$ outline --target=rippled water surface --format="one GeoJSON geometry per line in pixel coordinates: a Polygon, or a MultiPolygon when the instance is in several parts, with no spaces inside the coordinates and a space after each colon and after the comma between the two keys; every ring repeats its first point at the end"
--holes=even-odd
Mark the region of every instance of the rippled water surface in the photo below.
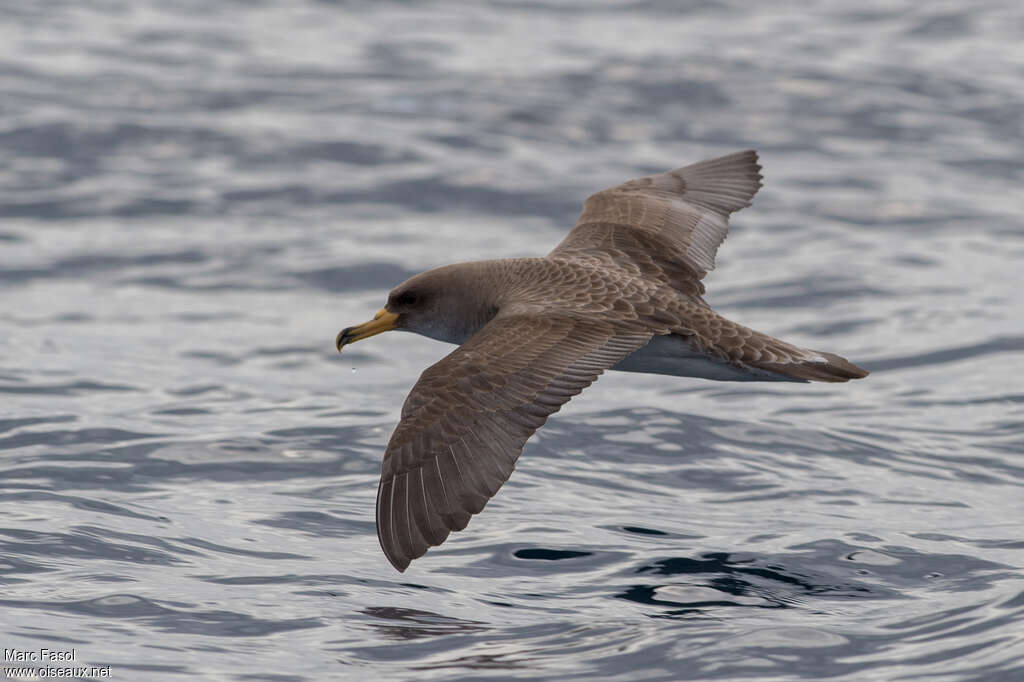
{"type": "Polygon", "coordinates": [[[1024,12],[1017,1],[817,3],[523,2],[458,3],[156,2],[35,3],[0,1],[0,640],[9,650],[75,649],[78,665],[108,666],[119,680],[529,679],[1024,680],[1024,163],[1024,12]],[[545,253],[563,237],[586,194],[619,181],[747,147],[760,149],[766,182],[752,208],[739,213],[707,284],[710,303],[733,319],[799,344],[839,352],[873,371],[868,379],[843,385],[736,384],[612,373],[571,403],[529,443],[512,479],[470,527],[399,575],[379,551],[372,518],[380,459],[405,394],[423,369],[451,348],[410,334],[383,335],[337,355],[332,338],[381,307],[387,290],[410,274],[445,262],[545,253]]]}

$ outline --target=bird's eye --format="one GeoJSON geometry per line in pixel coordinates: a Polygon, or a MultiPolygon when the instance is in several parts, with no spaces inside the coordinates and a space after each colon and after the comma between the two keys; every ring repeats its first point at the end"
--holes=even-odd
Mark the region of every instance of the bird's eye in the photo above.
{"type": "Polygon", "coordinates": [[[393,299],[394,303],[399,306],[411,306],[416,304],[418,297],[416,293],[412,291],[403,291],[393,299]]]}

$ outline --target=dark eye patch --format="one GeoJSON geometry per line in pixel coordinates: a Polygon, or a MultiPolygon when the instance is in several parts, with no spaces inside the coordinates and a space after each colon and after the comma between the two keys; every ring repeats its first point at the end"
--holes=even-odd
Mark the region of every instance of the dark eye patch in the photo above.
{"type": "Polygon", "coordinates": [[[418,297],[416,293],[412,291],[403,291],[393,299],[394,304],[401,306],[408,306],[415,305],[418,300],[418,297]]]}

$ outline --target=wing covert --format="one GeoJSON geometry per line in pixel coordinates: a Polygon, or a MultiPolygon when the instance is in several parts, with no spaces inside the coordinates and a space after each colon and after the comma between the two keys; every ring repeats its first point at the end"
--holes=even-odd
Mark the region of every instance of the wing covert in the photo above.
{"type": "Polygon", "coordinates": [[[403,406],[401,421],[392,436],[384,457],[377,501],[377,526],[380,545],[391,563],[401,571],[430,547],[441,544],[451,532],[463,529],[508,478],[525,443],[542,424],[568,400],[596,380],[601,373],[647,343],[653,332],[641,329],[623,329],[604,322],[565,317],[523,316],[497,317],[456,350],[423,372],[403,406]]]}
{"type": "Polygon", "coordinates": [[[577,223],[562,242],[548,256],[554,258],[609,257],[630,263],[648,275],[658,275],[678,290],[700,296],[705,291],[700,281],[715,266],[715,256],[718,248],[727,235],[729,215],[748,205],[762,184],[756,151],[747,150],[655,175],[635,179],[597,193],[587,199],[577,223]]]}

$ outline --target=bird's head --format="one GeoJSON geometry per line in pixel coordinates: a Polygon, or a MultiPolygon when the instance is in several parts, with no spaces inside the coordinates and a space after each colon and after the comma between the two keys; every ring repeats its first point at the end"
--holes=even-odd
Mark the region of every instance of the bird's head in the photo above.
{"type": "Polygon", "coordinates": [[[396,286],[390,293],[386,305],[369,321],[343,330],[336,336],[336,346],[339,351],[346,345],[389,330],[411,331],[434,339],[460,344],[469,338],[496,314],[497,306],[488,294],[488,287],[477,286],[478,278],[474,277],[476,263],[443,266],[417,275],[396,286]]]}

